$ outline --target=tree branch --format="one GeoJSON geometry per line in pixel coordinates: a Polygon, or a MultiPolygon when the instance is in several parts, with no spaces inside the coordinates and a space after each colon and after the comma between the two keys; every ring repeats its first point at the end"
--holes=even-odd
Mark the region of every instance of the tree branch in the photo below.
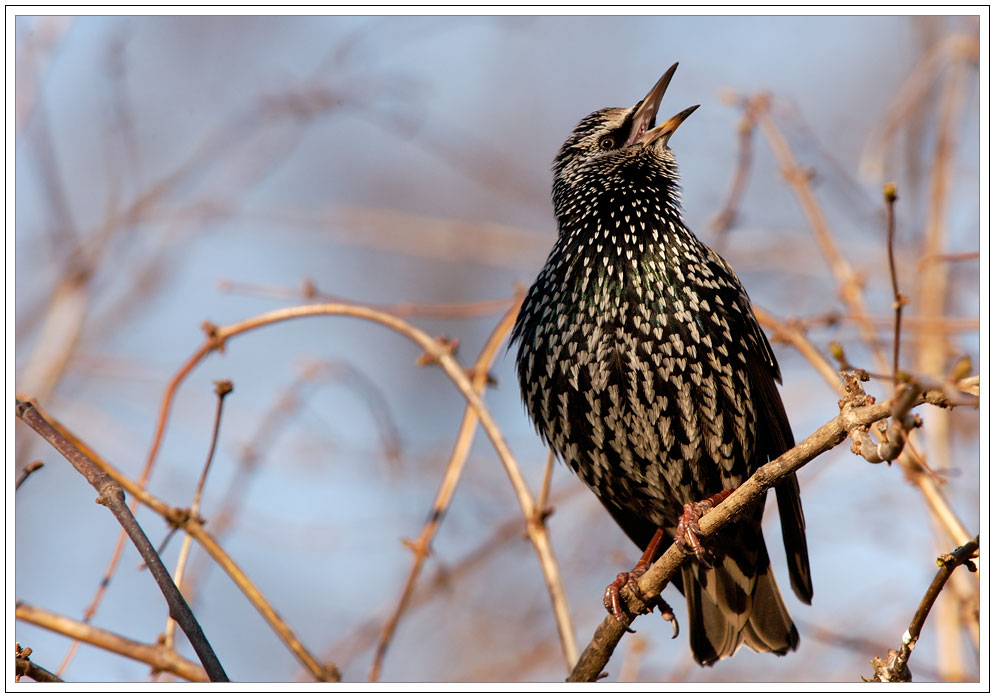
{"type": "Polygon", "coordinates": [[[977,555],[980,543],[980,535],[951,553],[937,558],[937,564],[940,568],[921,601],[908,628],[903,636],[899,651],[889,650],[886,660],[876,657],[870,662],[875,669],[872,681],[879,682],[909,682],[912,677],[907,665],[912,651],[918,640],[927,617],[934,603],[955,569],[961,565],[969,566],[973,572],[977,570],[969,560],[977,555]]]}
{"type": "Polygon", "coordinates": [[[189,512],[169,505],[148,492],[145,488],[118,470],[56,420],[44,414],[42,409],[34,408],[62,436],[137,500],[162,516],[171,526],[189,533],[224,571],[265,619],[281,639],[316,679],[320,681],[340,681],[340,674],[336,666],[323,664],[307,650],[287,623],[282,619],[262,593],[227,553],[212,535],[207,532],[199,518],[190,516],[189,512]]]}
{"type": "Polygon", "coordinates": [[[15,644],[15,681],[17,681],[22,677],[26,676],[36,682],[64,682],[59,676],[33,663],[29,658],[32,653],[31,648],[22,648],[19,644],[15,644]]]}
{"type": "Polygon", "coordinates": [[[37,626],[144,663],[158,671],[164,671],[193,682],[204,682],[209,679],[203,668],[181,656],[173,650],[158,644],[154,645],[143,644],[122,636],[23,602],[16,602],[16,618],[20,620],[37,626]]]}
{"type": "MultiPolygon", "coordinates": [[[[892,399],[854,409],[845,404],[841,413],[781,456],[761,467],[723,502],[700,519],[700,529],[705,536],[711,535],[758,502],[771,487],[820,455],[841,443],[852,430],[872,424],[891,415],[894,407],[892,399]]],[[[609,613],[598,627],[567,680],[572,681],[593,681],[598,679],[626,629],[609,613]]],[[[676,574],[687,555],[679,546],[673,543],[637,582],[643,598],[651,599],[659,594],[670,579],[676,574]]],[[[942,391],[931,390],[916,395],[912,407],[926,402],[943,406],[948,404],[948,398],[942,391]]],[[[624,587],[621,592],[628,609],[636,614],[645,612],[645,605],[624,587]]]]}

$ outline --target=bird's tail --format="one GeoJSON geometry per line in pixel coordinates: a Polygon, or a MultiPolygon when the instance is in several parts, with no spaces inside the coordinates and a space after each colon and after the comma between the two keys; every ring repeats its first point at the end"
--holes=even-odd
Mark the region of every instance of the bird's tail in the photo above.
{"type": "Polygon", "coordinates": [[[799,636],[780,594],[762,539],[755,565],[746,564],[727,554],[710,567],[696,560],[689,561],[682,569],[682,585],[687,601],[691,650],[696,662],[708,666],[721,658],[731,656],[743,644],[758,652],[771,652],[781,655],[797,648],[799,636]]]}

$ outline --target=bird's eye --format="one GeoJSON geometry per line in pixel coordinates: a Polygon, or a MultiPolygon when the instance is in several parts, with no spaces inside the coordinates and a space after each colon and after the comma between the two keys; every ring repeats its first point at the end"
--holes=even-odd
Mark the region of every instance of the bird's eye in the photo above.
{"type": "Polygon", "coordinates": [[[600,138],[599,143],[599,147],[605,150],[612,150],[615,146],[615,141],[613,137],[609,135],[605,135],[600,138]]]}

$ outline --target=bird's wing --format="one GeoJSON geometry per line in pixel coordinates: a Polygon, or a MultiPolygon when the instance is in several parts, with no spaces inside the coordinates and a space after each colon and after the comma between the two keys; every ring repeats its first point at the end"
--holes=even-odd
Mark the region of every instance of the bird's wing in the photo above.
{"type": "MultiPolygon", "coordinates": [[[[781,379],[779,367],[769,342],[754,314],[748,295],[740,283],[741,303],[748,311],[742,315],[744,326],[737,329],[752,339],[754,351],[747,361],[750,384],[757,416],[757,443],[751,473],[767,462],[776,458],[794,446],[794,440],[789,421],[777,387],[781,379]]],[[[805,525],[797,477],[792,473],[775,487],[782,533],[787,559],[791,585],[799,599],[806,603],[811,603],[813,591],[805,531],[805,525]]],[[[716,253],[712,252],[712,259],[738,282],[738,278],[730,266],[716,253]]]]}
{"type": "MultiPolygon", "coordinates": [[[[758,420],[757,433],[756,467],[776,458],[794,446],[794,441],[787,415],[775,383],[775,373],[760,360],[756,358],[748,363],[750,381],[758,420]]],[[[775,486],[782,533],[787,559],[791,586],[800,600],[806,603],[811,603],[813,590],[807,548],[804,517],[801,504],[797,476],[793,473],[775,486]]],[[[758,331],[766,344],[766,338],[758,326],[758,331]]]]}

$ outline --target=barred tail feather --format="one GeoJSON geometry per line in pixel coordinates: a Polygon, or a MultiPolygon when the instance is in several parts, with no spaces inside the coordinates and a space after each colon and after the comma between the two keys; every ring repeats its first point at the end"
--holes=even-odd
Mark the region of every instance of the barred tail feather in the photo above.
{"type": "Polygon", "coordinates": [[[682,567],[682,585],[687,601],[691,650],[696,661],[703,665],[710,665],[722,658],[732,656],[743,643],[757,652],[771,652],[781,655],[797,648],[799,635],[785,606],[765,553],[759,561],[762,570],[754,574],[745,574],[729,556],[725,557],[711,569],[694,560],[682,567]]]}

